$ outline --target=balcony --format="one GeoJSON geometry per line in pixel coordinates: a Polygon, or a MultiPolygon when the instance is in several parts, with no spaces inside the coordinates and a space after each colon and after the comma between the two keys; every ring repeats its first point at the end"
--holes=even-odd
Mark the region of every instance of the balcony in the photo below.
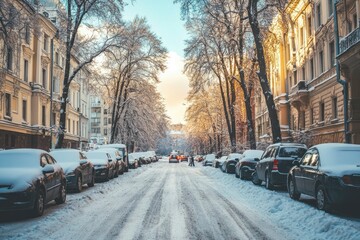
{"type": "Polygon", "coordinates": [[[348,50],[352,47],[359,43],[360,43],[360,28],[357,28],[345,37],[342,39],[341,39],[339,44],[340,50],[340,55],[347,51],[348,50]]]}
{"type": "Polygon", "coordinates": [[[296,85],[292,87],[290,91],[289,98],[290,104],[294,107],[299,110],[301,106],[306,107],[308,103],[308,88],[306,83],[305,80],[300,80],[296,85]]]}

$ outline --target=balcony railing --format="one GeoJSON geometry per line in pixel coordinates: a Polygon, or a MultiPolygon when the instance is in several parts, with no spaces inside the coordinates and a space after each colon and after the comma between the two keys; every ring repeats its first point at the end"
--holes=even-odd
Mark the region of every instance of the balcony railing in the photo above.
{"type": "Polygon", "coordinates": [[[360,43],[360,28],[357,28],[341,40],[339,45],[340,49],[340,54],[344,53],[346,51],[350,48],[358,43],[360,43]]]}

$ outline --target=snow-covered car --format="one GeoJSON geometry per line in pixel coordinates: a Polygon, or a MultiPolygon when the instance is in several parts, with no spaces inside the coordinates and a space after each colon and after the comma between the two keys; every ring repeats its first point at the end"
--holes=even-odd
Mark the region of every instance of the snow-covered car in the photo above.
{"type": "Polygon", "coordinates": [[[203,166],[212,166],[213,162],[213,160],[214,162],[216,158],[215,154],[207,154],[204,158],[202,162],[203,166]]]}
{"type": "Polygon", "coordinates": [[[270,190],[276,185],[281,186],[286,186],[287,182],[287,176],[290,170],[294,165],[294,160],[301,159],[307,150],[307,146],[303,144],[295,143],[276,143],[268,146],[263,154],[255,166],[255,170],[251,177],[252,182],[256,185],[260,185],[265,180],[265,187],[270,190]]]}
{"type": "Polygon", "coordinates": [[[358,206],[360,201],[360,145],[339,143],[326,143],[313,146],[306,152],[300,161],[294,161],[295,165],[289,172],[287,179],[287,186],[290,197],[294,199],[299,199],[301,194],[309,195],[315,198],[317,208],[321,210],[329,210],[335,207],[354,206],[358,206]]]}
{"type": "Polygon", "coordinates": [[[115,148],[100,148],[94,151],[100,151],[104,152],[109,153],[115,164],[115,172],[114,177],[118,177],[119,174],[123,174],[125,171],[126,166],[124,160],[123,162],[123,157],[121,152],[115,148]]]}
{"type": "Polygon", "coordinates": [[[179,160],[177,155],[173,154],[172,153],[169,157],[169,163],[179,163],[179,160]]]}
{"type": "Polygon", "coordinates": [[[228,155],[228,156],[222,165],[221,168],[222,171],[228,173],[235,173],[235,167],[238,161],[242,158],[242,154],[240,153],[232,153],[228,155]]]}
{"type": "Polygon", "coordinates": [[[95,176],[95,180],[97,181],[102,180],[107,181],[113,177],[115,173],[115,169],[114,164],[112,164],[113,160],[109,153],[104,152],[100,151],[90,151],[85,153],[86,157],[93,163],[95,170],[96,175],[95,176]]]}
{"type": "Polygon", "coordinates": [[[235,168],[235,177],[239,178],[243,180],[248,179],[250,179],[253,172],[254,172],[256,163],[261,157],[264,151],[260,150],[246,150],[242,155],[242,157],[236,165],[235,168]]]}
{"type": "Polygon", "coordinates": [[[128,153],[129,167],[129,168],[136,169],[138,166],[138,160],[136,156],[138,156],[134,153],[130,153],[129,155],[128,153]]]}
{"type": "Polygon", "coordinates": [[[93,187],[95,182],[95,170],[92,163],[88,160],[84,153],[78,150],[74,149],[55,149],[50,152],[50,154],[58,163],[64,170],[67,182],[67,189],[74,190],[81,193],[83,184],[87,184],[89,187],[93,187]]]}
{"type": "Polygon", "coordinates": [[[118,150],[121,154],[123,160],[125,164],[125,168],[124,171],[127,172],[128,172],[128,157],[127,148],[125,144],[121,144],[115,143],[113,144],[109,144],[99,145],[98,148],[114,148],[118,150]]]}
{"type": "Polygon", "coordinates": [[[218,168],[222,166],[222,165],[226,160],[227,156],[223,156],[220,158],[216,158],[214,162],[213,163],[213,167],[218,168]]]}
{"type": "Polygon", "coordinates": [[[15,149],[0,151],[0,212],[23,210],[30,210],[34,217],[43,215],[45,204],[53,200],[58,204],[63,204],[66,200],[66,178],[63,170],[56,160],[45,151],[37,149],[15,149]]]}

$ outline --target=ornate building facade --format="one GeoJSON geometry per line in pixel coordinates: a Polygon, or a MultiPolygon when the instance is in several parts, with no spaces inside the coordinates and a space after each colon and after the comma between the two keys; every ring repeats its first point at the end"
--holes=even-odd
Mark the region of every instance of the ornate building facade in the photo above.
{"type": "MultiPolygon", "coordinates": [[[[270,33],[265,42],[268,64],[268,74],[271,86],[277,106],[282,131],[283,141],[294,141],[303,142],[309,145],[327,142],[345,142],[344,105],[344,88],[339,80],[336,69],[336,41],[334,27],[334,15],[335,7],[332,0],[304,1],[293,0],[289,2],[284,13],[277,15],[270,29],[270,33]]],[[[337,12],[339,16],[340,44],[342,51],[339,56],[342,76],[349,84],[350,99],[349,104],[350,135],[353,143],[360,143],[358,120],[356,107],[360,105],[356,104],[360,90],[360,86],[355,79],[359,74],[360,64],[358,55],[359,51],[359,0],[352,1],[340,1],[337,5],[337,12]]],[[[256,104],[256,127],[258,140],[265,139],[271,140],[270,124],[267,115],[266,106],[258,93],[256,104]]]]}

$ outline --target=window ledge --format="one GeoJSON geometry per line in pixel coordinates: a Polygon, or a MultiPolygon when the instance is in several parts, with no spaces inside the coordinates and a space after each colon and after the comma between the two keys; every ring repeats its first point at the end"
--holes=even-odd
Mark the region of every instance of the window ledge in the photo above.
{"type": "Polygon", "coordinates": [[[5,115],[4,118],[5,120],[12,121],[12,117],[10,116],[5,115]]]}
{"type": "Polygon", "coordinates": [[[331,123],[338,123],[339,121],[339,119],[337,118],[335,118],[331,120],[331,123]]]}

